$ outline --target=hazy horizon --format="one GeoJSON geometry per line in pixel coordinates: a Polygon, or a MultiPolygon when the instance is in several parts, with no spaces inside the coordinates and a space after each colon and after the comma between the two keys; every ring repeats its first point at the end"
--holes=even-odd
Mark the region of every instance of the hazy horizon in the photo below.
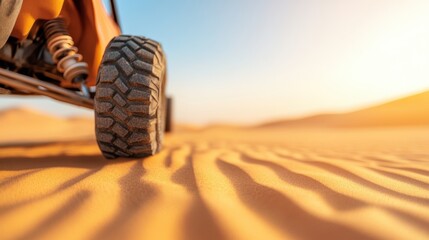
{"type": "MultiPolygon", "coordinates": [[[[429,1],[361,1],[357,2],[333,1],[262,1],[258,0],[208,1],[203,3],[189,0],[178,2],[156,1],[117,1],[123,32],[127,34],[143,35],[160,41],[164,46],[168,59],[169,76],[168,93],[175,98],[175,120],[180,123],[202,124],[223,122],[251,124],[272,119],[292,118],[327,112],[343,112],[358,109],[424,91],[429,89],[429,44],[429,14],[429,1]]],[[[0,109],[18,105],[24,105],[59,115],[91,114],[91,112],[49,100],[28,98],[2,97],[0,101],[0,109]]]]}

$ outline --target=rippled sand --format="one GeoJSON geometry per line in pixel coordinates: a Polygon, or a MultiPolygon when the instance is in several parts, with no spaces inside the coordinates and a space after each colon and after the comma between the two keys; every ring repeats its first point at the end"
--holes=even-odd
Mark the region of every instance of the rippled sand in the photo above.
{"type": "Polygon", "coordinates": [[[93,139],[64,142],[34,142],[3,144],[0,149],[0,239],[285,239],[289,238],[306,239],[429,239],[429,128],[417,128],[385,130],[224,130],[220,128],[202,131],[182,132],[167,136],[165,149],[159,154],[143,160],[121,161],[106,161],[100,155],[93,139]]]}

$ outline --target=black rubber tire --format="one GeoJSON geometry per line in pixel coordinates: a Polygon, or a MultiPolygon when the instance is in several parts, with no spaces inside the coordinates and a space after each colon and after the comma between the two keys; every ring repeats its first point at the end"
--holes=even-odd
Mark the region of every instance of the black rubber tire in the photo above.
{"type": "Polygon", "coordinates": [[[152,40],[142,37],[121,35],[112,39],[106,48],[98,73],[95,100],[95,118],[96,138],[100,149],[106,158],[113,159],[118,157],[139,158],[153,155],[161,149],[165,125],[165,110],[166,61],[160,44],[152,40]]]}
{"type": "Polygon", "coordinates": [[[173,131],[173,125],[172,127],[173,121],[173,100],[171,97],[167,97],[166,100],[166,109],[165,126],[165,132],[168,133],[173,131]]]}

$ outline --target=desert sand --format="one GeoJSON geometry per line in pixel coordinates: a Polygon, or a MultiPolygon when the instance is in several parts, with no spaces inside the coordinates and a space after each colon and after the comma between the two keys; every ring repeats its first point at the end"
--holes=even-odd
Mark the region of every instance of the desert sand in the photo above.
{"type": "Polygon", "coordinates": [[[7,109],[0,112],[0,144],[8,144],[12,145],[16,144],[22,144],[26,142],[30,142],[65,141],[77,139],[81,139],[92,138],[94,134],[94,123],[93,119],[85,117],[76,117],[67,119],[49,115],[43,112],[23,107],[19,107],[17,108],[7,109]]]}
{"type": "Polygon", "coordinates": [[[166,136],[165,148],[158,155],[144,159],[107,161],[101,156],[91,132],[92,121],[83,119],[58,119],[25,109],[3,111],[0,122],[7,125],[0,125],[0,239],[247,239],[429,239],[429,127],[364,128],[350,129],[302,128],[297,129],[279,128],[216,129],[182,130],[166,136]],[[27,127],[21,119],[26,116],[27,127]]]}

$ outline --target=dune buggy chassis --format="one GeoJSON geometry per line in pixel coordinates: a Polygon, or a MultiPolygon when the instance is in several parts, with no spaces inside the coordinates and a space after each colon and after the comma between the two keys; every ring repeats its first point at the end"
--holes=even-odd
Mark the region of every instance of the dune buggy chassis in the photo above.
{"type": "Polygon", "coordinates": [[[60,101],[94,110],[96,138],[101,151],[106,158],[128,157],[133,158],[153,155],[161,149],[164,132],[171,130],[169,110],[171,103],[165,96],[166,76],[166,62],[164,53],[159,43],[145,37],[125,35],[120,35],[114,1],[111,1],[112,16],[108,14],[102,6],[101,0],[48,0],[41,2],[34,0],[2,0],[0,4],[0,22],[9,23],[0,32],[0,94],[27,95],[43,95],[60,101]],[[80,53],[76,44],[83,50],[80,53]]]}

